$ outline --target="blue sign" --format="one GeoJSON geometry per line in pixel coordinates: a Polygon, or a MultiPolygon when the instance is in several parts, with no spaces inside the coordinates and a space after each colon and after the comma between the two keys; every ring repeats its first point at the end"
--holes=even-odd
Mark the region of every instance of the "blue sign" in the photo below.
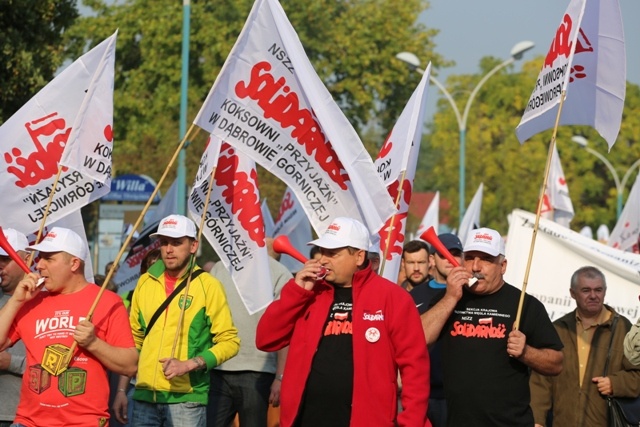
{"type": "MultiPolygon", "coordinates": [[[[117,177],[111,181],[111,192],[102,198],[103,201],[141,202],[146,203],[154,191],[156,184],[150,177],[143,175],[126,174],[117,177]]],[[[152,203],[159,203],[160,199],[160,195],[158,191],[152,203]]]]}

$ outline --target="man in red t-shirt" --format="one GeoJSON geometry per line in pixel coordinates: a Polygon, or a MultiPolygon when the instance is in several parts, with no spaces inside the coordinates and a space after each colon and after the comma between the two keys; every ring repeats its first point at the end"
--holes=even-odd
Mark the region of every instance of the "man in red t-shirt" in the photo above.
{"type": "Polygon", "coordinates": [[[84,319],[101,288],[85,280],[84,269],[88,254],[87,245],[80,236],[67,228],[55,227],[45,237],[42,242],[26,249],[41,252],[36,268],[39,273],[30,273],[19,283],[12,296],[0,312],[0,350],[4,350],[19,340],[23,341],[27,350],[27,365],[22,384],[21,397],[14,423],[26,426],[108,426],[108,403],[109,387],[106,370],[132,376],[136,371],[138,356],[128,324],[128,316],[120,297],[109,291],[104,292],[93,314],[91,322],[84,319]],[[78,346],[67,366],[66,359],[75,340],[78,346]],[[41,291],[43,285],[48,292],[41,291]]]}

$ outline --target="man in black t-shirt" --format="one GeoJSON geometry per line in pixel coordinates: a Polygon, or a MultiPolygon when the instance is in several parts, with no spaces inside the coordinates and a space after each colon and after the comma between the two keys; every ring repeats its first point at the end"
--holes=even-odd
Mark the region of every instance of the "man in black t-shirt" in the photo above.
{"type": "Polygon", "coordinates": [[[504,255],[504,242],[497,231],[486,228],[473,230],[465,244],[464,266],[453,268],[447,278],[446,292],[421,316],[426,339],[429,345],[440,339],[443,355],[445,396],[447,401],[448,427],[526,427],[533,426],[533,415],[530,407],[529,378],[530,369],[548,375],[558,375],[562,369],[562,344],[541,302],[529,295],[525,295],[519,330],[512,330],[515,319],[521,292],[502,279],[508,265],[504,255]],[[468,284],[471,277],[476,279],[476,283],[468,284]]]}

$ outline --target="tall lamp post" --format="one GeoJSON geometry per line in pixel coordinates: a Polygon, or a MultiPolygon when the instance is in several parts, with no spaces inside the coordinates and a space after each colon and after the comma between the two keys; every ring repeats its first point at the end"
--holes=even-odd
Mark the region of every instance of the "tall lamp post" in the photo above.
{"type": "MultiPolygon", "coordinates": [[[[183,0],[183,16],[182,39],[181,79],[180,109],[179,130],[180,141],[184,138],[186,132],[187,110],[187,102],[189,63],[189,46],[190,24],[190,0],[183,0]]],[[[186,215],[186,144],[180,151],[178,157],[177,176],[176,181],[177,189],[177,204],[178,214],[186,215]]]]}
{"type": "Polygon", "coordinates": [[[623,195],[626,184],[632,173],[640,164],[640,159],[636,160],[623,176],[622,180],[620,180],[616,170],[609,160],[599,152],[593,149],[588,146],[588,140],[582,136],[576,135],[571,138],[572,141],[580,145],[588,152],[595,156],[603,162],[612,175],[615,183],[617,199],[616,212],[616,218],[619,219],[623,206],[623,195]]]}
{"type": "MultiPolygon", "coordinates": [[[[461,221],[465,211],[465,161],[466,133],[467,121],[470,107],[476,95],[487,80],[500,70],[505,67],[522,58],[523,54],[535,46],[534,42],[528,41],[523,41],[518,43],[511,49],[510,58],[499,64],[492,69],[480,80],[471,93],[466,102],[462,116],[454,99],[447,89],[434,77],[430,75],[430,81],[437,86],[447,99],[454,111],[459,128],[459,221],[461,221]]],[[[416,71],[423,74],[425,69],[420,68],[420,62],[416,55],[410,52],[401,52],[396,55],[396,58],[410,65],[416,71]]]]}

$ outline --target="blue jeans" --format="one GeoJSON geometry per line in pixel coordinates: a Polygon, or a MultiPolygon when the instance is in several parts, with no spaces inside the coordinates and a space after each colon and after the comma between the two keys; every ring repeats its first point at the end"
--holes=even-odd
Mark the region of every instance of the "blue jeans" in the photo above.
{"type": "Polygon", "coordinates": [[[207,427],[229,427],[237,413],[239,417],[240,426],[266,427],[269,402],[270,389],[275,377],[274,374],[250,371],[229,371],[211,370],[211,382],[209,394],[209,403],[207,407],[207,427]]]}
{"type": "Polygon", "coordinates": [[[133,418],[131,424],[134,427],[206,427],[206,406],[199,403],[177,403],[171,404],[151,403],[135,400],[133,402],[133,418]]]}

